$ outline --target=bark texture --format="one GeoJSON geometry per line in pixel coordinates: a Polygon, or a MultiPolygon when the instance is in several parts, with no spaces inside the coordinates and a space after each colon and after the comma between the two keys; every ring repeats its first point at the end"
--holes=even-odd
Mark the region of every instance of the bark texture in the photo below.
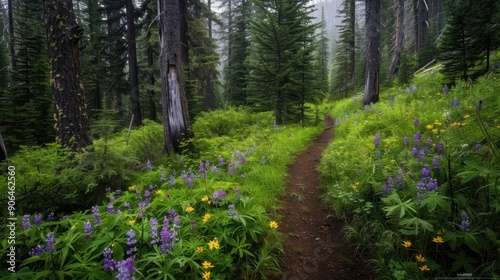
{"type": "Polygon", "coordinates": [[[390,74],[393,75],[397,73],[399,65],[402,52],[404,48],[405,37],[404,34],[404,0],[397,0],[396,10],[397,16],[396,23],[395,42],[394,51],[391,64],[390,70],[390,74]]]}
{"type": "Polygon", "coordinates": [[[53,96],[56,142],[77,152],[83,151],[86,147],[92,144],[89,121],[86,111],[83,89],[80,59],[80,55],[79,42],[83,33],[83,29],[77,24],[71,0],[50,0],[46,2],[46,29],[48,49],[48,53],[51,69],[50,73],[53,96]]]}
{"type": "Polygon", "coordinates": [[[380,57],[380,10],[381,4],[380,0],[365,0],[366,28],[366,67],[365,82],[364,95],[362,101],[363,105],[367,105],[371,103],[376,103],[379,99],[379,79],[380,57]]]}

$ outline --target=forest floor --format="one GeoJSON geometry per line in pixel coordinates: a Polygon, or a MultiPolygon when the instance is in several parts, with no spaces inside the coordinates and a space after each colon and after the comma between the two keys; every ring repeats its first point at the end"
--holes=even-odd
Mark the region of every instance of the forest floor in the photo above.
{"type": "Polygon", "coordinates": [[[288,168],[289,177],[286,189],[286,195],[281,198],[279,215],[281,216],[278,230],[283,234],[286,257],[286,266],[283,271],[284,275],[280,279],[294,280],[347,279],[374,279],[361,256],[355,254],[352,246],[344,241],[342,232],[343,222],[332,217],[330,208],[320,199],[324,192],[319,187],[320,175],[316,168],[320,162],[322,152],[333,138],[333,122],[330,117],[326,117],[326,129],[307,149],[297,156],[292,164],[288,168]]]}

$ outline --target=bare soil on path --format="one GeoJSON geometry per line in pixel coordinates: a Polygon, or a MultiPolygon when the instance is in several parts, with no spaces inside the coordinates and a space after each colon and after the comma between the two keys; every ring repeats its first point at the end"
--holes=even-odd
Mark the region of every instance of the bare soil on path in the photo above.
{"type": "Polygon", "coordinates": [[[331,117],[326,117],[326,129],[309,148],[296,157],[292,165],[287,168],[289,176],[285,194],[281,199],[278,213],[281,217],[278,230],[283,234],[286,257],[286,266],[283,271],[284,275],[280,279],[294,280],[353,279],[374,279],[360,256],[355,256],[353,248],[343,240],[342,227],[344,226],[342,222],[331,217],[329,207],[322,202],[321,197],[324,192],[319,189],[320,175],[316,168],[320,162],[322,152],[333,138],[332,121],[331,117]]]}

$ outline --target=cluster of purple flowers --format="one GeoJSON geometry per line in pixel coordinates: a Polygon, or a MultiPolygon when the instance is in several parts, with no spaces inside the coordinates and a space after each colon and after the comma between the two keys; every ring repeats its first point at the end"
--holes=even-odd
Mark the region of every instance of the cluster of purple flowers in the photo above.
{"type": "Polygon", "coordinates": [[[30,228],[31,227],[30,220],[30,215],[28,214],[24,215],[23,215],[21,224],[23,229],[26,230],[30,228]]]}
{"type": "Polygon", "coordinates": [[[235,206],[234,204],[230,204],[228,205],[229,213],[228,215],[234,218],[235,219],[237,219],[237,214],[238,214],[236,210],[235,211],[235,206]]]}
{"type": "Polygon", "coordinates": [[[158,222],[156,218],[151,218],[149,223],[151,228],[151,244],[160,244],[160,249],[162,253],[168,253],[172,250],[175,243],[178,239],[177,237],[181,224],[180,218],[174,209],[170,209],[167,215],[164,216],[162,228],[159,235],[158,232],[158,222]]]}
{"type": "Polygon", "coordinates": [[[189,168],[188,171],[184,170],[183,170],[181,174],[181,178],[185,181],[188,187],[192,187],[193,185],[193,180],[195,177],[194,173],[193,173],[191,168],[189,168]]]}
{"type": "Polygon", "coordinates": [[[48,252],[48,253],[52,252],[56,252],[56,249],[54,248],[54,244],[56,241],[53,232],[49,232],[46,237],[45,243],[47,244],[43,245],[38,245],[28,254],[31,256],[38,256],[43,252],[48,252]]]}
{"type": "Polygon", "coordinates": [[[463,231],[469,232],[470,230],[470,225],[469,218],[466,212],[464,211],[462,211],[461,216],[461,225],[458,227],[463,231]]]}
{"type": "Polygon", "coordinates": [[[453,97],[455,98],[449,103],[450,109],[456,109],[460,107],[460,103],[457,97],[453,97]]]}
{"type": "Polygon", "coordinates": [[[214,192],[213,197],[212,204],[214,205],[216,205],[220,202],[218,201],[223,201],[227,200],[226,193],[221,189],[217,190],[219,191],[214,192]]]}
{"type": "Polygon", "coordinates": [[[381,196],[384,197],[388,197],[388,193],[391,191],[393,191],[394,183],[394,179],[393,181],[392,177],[389,177],[389,178],[386,185],[385,183],[382,187],[382,192],[381,196]]]}
{"type": "Polygon", "coordinates": [[[134,264],[135,260],[134,257],[130,257],[120,262],[117,262],[115,266],[118,273],[116,276],[116,279],[121,280],[135,280],[134,274],[135,275],[137,269],[136,269],[134,264]]]}
{"type": "Polygon", "coordinates": [[[87,240],[92,237],[92,226],[88,219],[84,224],[83,232],[87,235],[84,235],[83,239],[86,240],[87,240]]]}
{"type": "Polygon", "coordinates": [[[92,217],[94,220],[94,225],[98,227],[98,226],[102,224],[102,220],[100,215],[99,210],[97,205],[95,205],[94,207],[93,205],[91,212],[92,210],[92,217]]]}
{"type": "Polygon", "coordinates": [[[129,230],[126,234],[128,238],[127,241],[127,245],[131,246],[130,247],[129,250],[127,250],[126,254],[130,256],[134,254],[133,253],[137,251],[137,247],[135,246],[134,246],[137,242],[135,238],[136,233],[132,230],[129,230]]]}
{"type": "Polygon", "coordinates": [[[421,172],[422,176],[421,180],[417,183],[417,198],[419,202],[422,202],[429,192],[438,190],[438,186],[437,179],[431,177],[431,172],[430,168],[428,164],[424,164],[424,165],[421,172]]]}

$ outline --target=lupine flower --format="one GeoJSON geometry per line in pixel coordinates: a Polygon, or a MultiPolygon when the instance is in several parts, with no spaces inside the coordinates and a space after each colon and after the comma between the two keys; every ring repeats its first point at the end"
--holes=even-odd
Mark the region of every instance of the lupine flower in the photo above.
{"type": "Polygon", "coordinates": [[[444,150],[441,143],[439,142],[437,143],[436,144],[437,153],[440,155],[444,155],[444,150]]]}
{"type": "Polygon", "coordinates": [[[417,131],[414,135],[413,140],[416,146],[420,146],[421,144],[421,135],[420,131],[417,131]]]}
{"type": "Polygon", "coordinates": [[[430,172],[431,174],[428,164],[425,164],[423,168],[422,169],[422,179],[418,182],[417,183],[417,198],[419,202],[422,202],[428,192],[432,191],[436,191],[438,188],[437,180],[436,179],[431,177],[430,172]]]}
{"type": "Polygon", "coordinates": [[[53,232],[49,232],[46,237],[46,242],[45,251],[48,252],[55,252],[56,250],[53,245],[56,241],[53,232]]]}
{"type": "Polygon", "coordinates": [[[219,200],[222,201],[223,201],[227,200],[226,193],[221,189],[217,190],[219,191],[214,192],[213,197],[213,202],[211,202],[215,205],[217,204],[219,200]]]}
{"type": "Polygon", "coordinates": [[[220,167],[224,166],[224,161],[222,156],[220,154],[218,157],[218,166],[220,167]]]}
{"type": "Polygon", "coordinates": [[[469,218],[466,212],[464,211],[462,211],[461,216],[462,221],[461,222],[460,229],[463,231],[469,232],[470,230],[469,226],[470,226],[469,218]]]}
{"type": "Polygon", "coordinates": [[[54,212],[51,212],[47,217],[47,221],[48,221],[51,222],[49,221],[54,221],[54,212]]]}
{"type": "Polygon", "coordinates": [[[191,223],[190,231],[191,230],[192,231],[196,230],[197,226],[196,225],[196,220],[192,220],[191,223]]]}
{"type": "Polygon", "coordinates": [[[166,175],[163,171],[163,173],[161,173],[160,180],[162,182],[166,181],[166,175]]]}
{"type": "Polygon", "coordinates": [[[149,190],[145,190],[144,195],[145,197],[149,197],[150,195],[150,191],[149,190]]]}
{"type": "Polygon", "coordinates": [[[110,187],[106,187],[105,190],[106,193],[110,193],[111,192],[111,188],[110,187]]]}
{"type": "Polygon", "coordinates": [[[216,165],[212,165],[211,168],[211,172],[215,174],[217,176],[219,176],[219,172],[220,174],[219,170],[216,165]]]}
{"type": "Polygon", "coordinates": [[[475,149],[476,152],[479,152],[481,150],[482,146],[481,144],[476,144],[475,149]]]}
{"type": "Polygon", "coordinates": [[[414,127],[417,128],[418,128],[419,124],[419,122],[418,118],[415,118],[414,121],[414,127]]]}
{"type": "Polygon", "coordinates": [[[108,247],[103,251],[104,261],[104,271],[109,271],[107,270],[113,271],[115,268],[115,262],[113,259],[113,252],[111,248],[109,247],[108,247]]]}
{"type": "Polygon", "coordinates": [[[405,136],[404,139],[404,143],[405,147],[409,145],[409,140],[407,136],[405,136]]]}
{"type": "Polygon", "coordinates": [[[449,90],[448,86],[447,85],[446,83],[442,90],[443,94],[448,94],[449,90]]]}
{"type": "Polygon", "coordinates": [[[40,226],[42,222],[42,215],[40,214],[36,214],[33,219],[33,224],[37,226],[40,226]]]}
{"type": "Polygon", "coordinates": [[[160,233],[160,243],[161,252],[164,253],[168,253],[172,251],[176,237],[177,233],[174,228],[171,229],[169,225],[169,218],[165,215],[163,222],[163,227],[160,233]]]}
{"type": "Polygon", "coordinates": [[[234,190],[235,199],[240,199],[242,196],[240,188],[237,185],[236,187],[235,185],[234,190]]]}
{"type": "Polygon", "coordinates": [[[122,190],[121,189],[117,189],[116,191],[115,189],[115,194],[116,196],[120,196],[122,192],[122,190]]]}
{"type": "Polygon", "coordinates": [[[24,215],[23,215],[22,219],[22,223],[21,224],[23,229],[26,230],[30,228],[31,227],[30,220],[30,215],[28,214],[24,215]]]}
{"type": "Polygon", "coordinates": [[[115,277],[119,280],[135,280],[134,276],[136,272],[136,269],[134,265],[134,257],[130,257],[120,262],[116,263],[116,268],[118,272],[117,276],[115,277]]]}
{"type": "Polygon", "coordinates": [[[230,210],[228,215],[234,218],[238,217],[237,216],[237,211],[235,209],[235,205],[233,204],[229,204],[228,207],[229,211],[230,210]]]}
{"type": "Polygon", "coordinates": [[[376,151],[376,156],[379,160],[381,156],[381,155],[380,151],[376,151]]]}
{"type": "Polygon", "coordinates": [[[228,177],[232,177],[233,169],[232,170],[232,166],[230,163],[228,166],[228,177]]]}
{"type": "Polygon", "coordinates": [[[131,209],[131,205],[128,201],[124,203],[124,206],[127,211],[129,211],[131,209]]]}
{"type": "Polygon", "coordinates": [[[68,219],[69,215],[65,214],[67,215],[63,215],[61,218],[61,220],[65,220],[68,219]]]}
{"type": "Polygon", "coordinates": [[[115,200],[115,196],[111,195],[113,196],[110,196],[110,202],[113,202],[115,200]]]}
{"type": "Polygon", "coordinates": [[[147,171],[150,172],[152,169],[152,164],[150,160],[148,158],[148,160],[146,164],[147,171]]]}
{"type": "Polygon", "coordinates": [[[128,255],[132,255],[132,254],[137,251],[137,247],[135,246],[134,246],[137,242],[135,239],[135,235],[136,235],[134,231],[133,230],[129,230],[126,234],[128,238],[127,241],[127,245],[131,246],[129,250],[125,253],[128,255]]]}
{"type": "Polygon", "coordinates": [[[101,214],[99,214],[99,206],[95,205],[93,206],[92,207],[92,217],[94,220],[94,225],[99,226],[101,223],[102,225],[101,214]]]}
{"type": "Polygon", "coordinates": [[[92,226],[88,219],[84,224],[83,232],[87,234],[87,235],[84,236],[83,239],[86,240],[92,237],[92,226]]]}
{"type": "Polygon", "coordinates": [[[43,245],[37,245],[36,247],[32,249],[29,253],[30,256],[38,256],[45,250],[45,246],[43,245]]]}
{"type": "Polygon", "coordinates": [[[435,156],[434,155],[432,164],[435,171],[438,172],[440,171],[440,160],[439,156],[435,156]]]}
{"type": "Polygon", "coordinates": [[[382,187],[382,190],[381,197],[385,198],[388,197],[388,191],[390,191],[390,190],[385,183],[382,187]]]}
{"type": "Polygon", "coordinates": [[[412,156],[416,157],[419,153],[419,152],[416,147],[413,147],[411,151],[412,156]]]}
{"type": "Polygon", "coordinates": [[[107,206],[107,213],[111,214],[115,214],[115,212],[113,204],[109,203],[107,206]]]}
{"type": "Polygon", "coordinates": [[[425,150],[419,150],[418,155],[418,162],[423,162],[425,158],[425,150]]]}
{"type": "Polygon", "coordinates": [[[173,187],[171,186],[175,185],[176,181],[176,172],[175,169],[172,175],[170,175],[168,183],[167,183],[169,187],[173,187]]]}
{"type": "Polygon", "coordinates": [[[243,165],[246,164],[246,160],[245,155],[244,153],[241,153],[240,158],[240,160],[243,165]]]}
{"type": "Polygon", "coordinates": [[[149,243],[153,244],[157,243],[159,241],[158,234],[158,223],[156,218],[152,217],[149,222],[151,229],[151,237],[152,241],[149,243]]]}
{"type": "Polygon", "coordinates": [[[379,134],[376,134],[375,137],[374,144],[375,148],[379,148],[380,146],[380,139],[381,141],[379,134]]]}
{"type": "Polygon", "coordinates": [[[392,178],[393,177],[389,177],[387,184],[388,188],[392,189],[394,185],[394,182],[392,178]]]}
{"type": "Polygon", "coordinates": [[[430,146],[432,146],[432,144],[433,142],[431,137],[429,136],[426,141],[426,144],[430,146]]]}
{"type": "Polygon", "coordinates": [[[460,107],[460,103],[457,97],[453,97],[455,98],[449,103],[449,105],[451,109],[455,109],[459,107],[460,107]]]}

